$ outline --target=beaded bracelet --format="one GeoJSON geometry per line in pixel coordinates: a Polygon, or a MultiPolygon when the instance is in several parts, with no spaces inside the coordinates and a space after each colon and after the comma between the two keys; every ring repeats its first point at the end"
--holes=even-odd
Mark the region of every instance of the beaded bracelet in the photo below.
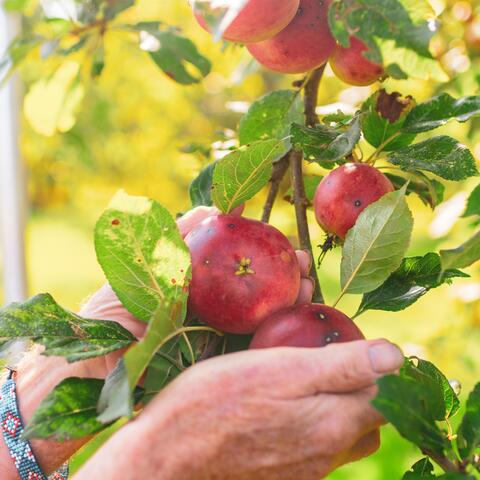
{"type": "Polygon", "coordinates": [[[67,480],[69,473],[68,464],[63,465],[62,467],[50,476],[45,475],[39,466],[33,453],[30,443],[21,437],[24,430],[24,425],[19,412],[16,391],[16,386],[13,376],[13,371],[10,370],[9,376],[1,388],[0,395],[0,408],[1,428],[3,437],[21,480],[67,480]]]}

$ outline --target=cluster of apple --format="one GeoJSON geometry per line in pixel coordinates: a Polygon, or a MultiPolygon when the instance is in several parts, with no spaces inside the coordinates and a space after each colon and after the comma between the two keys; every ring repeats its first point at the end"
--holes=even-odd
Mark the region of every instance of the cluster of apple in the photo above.
{"type": "MultiPolygon", "coordinates": [[[[252,55],[260,64],[274,71],[291,74],[302,73],[323,66],[328,60],[336,76],[348,84],[362,86],[371,84],[385,75],[383,67],[368,60],[364,55],[368,48],[361,40],[355,37],[350,37],[350,46],[346,48],[337,44],[330,30],[328,22],[328,10],[332,0],[250,0],[224,33],[223,39],[244,44],[252,55]]],[[[200,25],[208,30],[207,22],[198,10],[194,13],[200,25]]]]}
{"type": "MultiPolygon", "coordinates": [[[[208,325],[225,332],[236,334],[254,334],[250,348],[265,348],[279,346],[312,347],[322,347],[335,342],[346,342],[364,338],[362,333],[350,318],[337,310],[322,304],[296,304],[300,288],[300,267],[294,250],[288,239],[272,225],[228,214],[209,218],[189,233],[185,240],[191,252],[193,269],[189,298],[189,310],[197,318],[208,325]]],[[[317,188],[314,205],[317,221],[327,233],[343,239],[360,214],[366,207],[394,189],[387,177],[373,167],[360,163],[348,163],[334,170],[324,178],[317,188]]]]}

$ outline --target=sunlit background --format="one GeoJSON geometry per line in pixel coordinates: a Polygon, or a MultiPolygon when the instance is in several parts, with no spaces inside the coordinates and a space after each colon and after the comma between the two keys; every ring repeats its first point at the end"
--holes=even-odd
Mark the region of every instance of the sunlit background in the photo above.
{"type": "MultiPolygon", "coordinates": [[[[28,209],[26,247],[29,293],[50,292],[60,304],[76,311],[84,299],[105,281],[96,262],[92,234],[95,221],[118,188],[155,198],[175,214],[189,210],[188,185],[207,161],[201,150],[187,154],[198,146],[207,147],[216,142],[227,142],[234,133],[241,115],[250,102],[272,89],[289,87],[294,77],[276,75],[257,68],[242,48],[215,43],[195,22],[186,1],[164,0],[157,2],[143,0],[119,19],[144,20],[150,17],[180,26],[212,61],[213,70],[203,83],[192,87],[182,87],[168,79],[138,47],[134,35],[112,31],[106,33],[106,69],[99,79],[76,83],[77,74],[86,68],[81,53],[67,62],[31,55],[21,70],[21,89],[25,95],[18,105],[21,123],[19,141],[21,156],[27,171],[28,209]]],[[[368,338],[385,337],[399,344],[406,353],[433,360],[449,377],[460,379],[466,393],[480,377],[480,280],[477,266],[467,270],[472,276],[431,292],[407,311],[398,313],[368,312],[357,321],[368,338]]],[[[447,91],[455,96],[478,94],[480,75],[480,21],[476,22],[476,4],[467,1],[449,2],[434,0],[433,7],[442,15],[443,33],[434,38],[433,48],[451,78],[447,84],[418,80],[384,82],[388,91],[397,90],[420,101],[441,91],[447,91]]],[[[433,212],[414,197],[408,199],[415,214],[415,232],[409,255],[420,255],[446,247],[455,247],[472,234],[471,219],[460,219],[468,194],[479,181],[474,179],[462,185],[448,184],[446,203],[433,212]]],[[[338,479],[398,480],[420,454],[388,427],[385,431],[381,451],[371,458],[341,469],[329,478],[338,479]]],[[[352,110],[373,91],[371,87],[351,87],[340,83],[328,69],[321,88],[320,101],[323,111],[352,110]]],[[[339,253],[338,249],[327,257],[319,274],[328,300],[332,303],[339,291],[339,253]]],[[[466,124],[451,123],[441,129],[465,142],[480,159],[480,119],[466,124]]],[[[291,204],[281,199],[274,210],[272,222],[294,239],[295,223],[291,204]]],[[[348,314],[354,314],[360,297],[348,296],[341,301],[340,308],[348,314]]],[[[246,215],[259,219],[263,195],[247,206],[246,215]]],[[[323,241],[323,235],[311,216],[312,234],[316,246],[323,241]]],[[[0,304],[4,299],[0,283],[0,304]]]]}

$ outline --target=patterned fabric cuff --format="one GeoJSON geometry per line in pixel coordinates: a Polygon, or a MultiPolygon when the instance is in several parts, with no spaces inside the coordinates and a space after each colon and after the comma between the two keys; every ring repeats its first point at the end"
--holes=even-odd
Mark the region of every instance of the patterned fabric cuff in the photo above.
{"type": "Polygon", "coordinates": [[[68,464],[63,465],[59,470],[48,477],[43,473],[36,460],[29,442],[21,437],[24,430],[24,425],[20,415],[17,402],[16,385],[12,375],[12,371],[10,371],[10,375],[1,388],[0,395],[0,410],[1,428],[4,440],[8,448],[11,457],[20,476],[21,480],[64,480],[68,479],[68,464]]]}

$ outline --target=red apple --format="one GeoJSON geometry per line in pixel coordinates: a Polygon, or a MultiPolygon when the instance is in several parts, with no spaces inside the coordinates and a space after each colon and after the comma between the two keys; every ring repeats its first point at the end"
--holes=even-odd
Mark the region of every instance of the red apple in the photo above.
{"type": "MultiPolygon", "coordinates": [[[[295,15],[299,6],[299,0],[250,0],[223,34],[223,39],[235,42],[244,43],[259,42],[272,37],[282,30],[288,25],[295,15]]],[[[204,17],[197,11],[195,15],[200,25],[209,32],[209,27],[206,22],[204,17]]]]}
{"type": "Polygon", "coordinates": [[[394,191],[394,187],[387,177],[374,167],[363,163],[348,163],[330,172],[319,184],[316,191],[314,201],[314,207],[317,220],[320,225],[325,231],[338,237],[344,239],[349,229],[354,226],[360,213],[368,206],[378,200],[387,193],[394,191]]]}
{"type": "Polygon", "coordinates": [[[330,59],[330,64],[336,76],[343,81],[351,85],[362,86],[371,85],[384,75],[384,71],[383,66],[372,62],[365,57],[364,53],[368,51],[368,47],[360,40],[354,37],[350,37],[350,47],[347,48],[337,45],[330,59]]]}
{"type": "Polygon", "coordinates": [[[331,343],[346,342],[363,339],[363,334],[351,319],[341,312],[331,307],[320,304],[304,304],[295,306],[277,313],[268,318],[257,330],[250,345],[250,349],[278,347],[282,346],[289,347],[303,347],[308,348],[323,347],[331,343]]]}
{"type": "Polygon", "coordinates": [[[300,0],[300,7],[295,17],[287,27],[271,39],[247,45],[248,50],[257,61],[269,69],[284,73],[302,73],[325,64],[330,56],[335,46],[335,42],[328,25],[328,10],[332,0],[300,0]]]}
{"type": "Polygon", "coordinates": [[[192,314],[205,323],[220,330],[231,333],[253,333],[263,320],[275,312],[294,304],[298,296],[300,285],[300,269],[295,252],[287,238],[275,228],[267,224],[254,220],[231,215],[223,215],[206,219],[184,238],[192,257],[192,279],[189,296],[189,309],[192,314]]]}

